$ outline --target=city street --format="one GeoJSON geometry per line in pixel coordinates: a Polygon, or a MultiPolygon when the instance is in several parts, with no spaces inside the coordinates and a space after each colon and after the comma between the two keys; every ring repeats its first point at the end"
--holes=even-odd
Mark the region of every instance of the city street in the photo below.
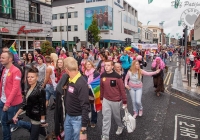
{"type": "MultiPolygon", "coordinates": [[[[168,62],[169,70],[165,75],[165,86],[166,91],[159,98],[155,95],[153,86],[152,77],[144,76],[143,83],[144,84],[143,89],[143,94],[142,101],[144,109],[144,113],[142,117],[138,117],[136,120],[136,130],[132,133],[128,134],[126,130],[123,131],[122,135],[118,136],[114,132],[118,129],[113,119],[112,121],[112,125],[110,133],[110,140],[174,140],[172,139],[182,140],[199,139],[200,135],[200,129],[199,131],[200,125],[200,103],[191,100],[175,94],[170,92],[170,89],[173,78],[173,74],[174,70],[177,66],[176,67],[176,62],[168,62]]],[[[98,114],[98,123],[96,128],[88,128],[88,140],[100,140],[101,136],[102,122],[102,115],[100,111],[98,114]]],[[[29,134],[26,130],[20,128],[12,134],[12,140],[28,140],[29,134]]],[[[48,107],[47,120],[49,124],[48,130],[50,133],[53,129],[53,111],[50,111],[48,107]]],[[[128,109],[131,114],[133,113],[132,109],[132,105],[129,93],[127,93],[128,101],[128,109]]],[[[145,69],[150,72],[150,62],[145,69]]],[[[24,120],[28,120],[23,114],[24,120]]],[[[2,137],[2,134],[0,134],[0,137],[2,137]]],[[[123,109],[122,112],[123,115],[123,109]]]]}

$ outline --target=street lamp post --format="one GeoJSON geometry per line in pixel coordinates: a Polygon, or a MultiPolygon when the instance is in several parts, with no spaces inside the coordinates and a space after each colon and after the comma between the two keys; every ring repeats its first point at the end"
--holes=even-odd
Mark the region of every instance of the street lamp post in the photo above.
{"type": "Polygon", "coordinates": [[[67,33],[67,48],[69,53],[69,44],[68,40],[69,42],[68,29],[68,9],[74,9],[74,6],[67,6],[66,8],[67,10],[67,14],[66,12],[67,16],[66,14],[67,18],[67,31],[66,29],[67,33]]]}

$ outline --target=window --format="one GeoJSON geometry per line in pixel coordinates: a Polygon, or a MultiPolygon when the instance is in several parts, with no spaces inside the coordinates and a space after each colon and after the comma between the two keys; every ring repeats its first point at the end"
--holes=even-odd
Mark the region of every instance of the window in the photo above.
{"type": "Polygon", "coordinates": [[[155,29],[153,29],[153,32],[157,32],[157,30],[155,29]]]}
{"type": "Polygon", "coordinates": [[[68,26],[68,31],[71,31],[71,26],[68,26]]]}
{"type": "Polygon", "coordinates": [[[37,10],[38,7],[36,3],[31,3],[29,6],[29,12],[30,10],[29,14],[29,18],[30,22],[37,22],[37,12],[38,8],[37,10]]]}
{"type": "Polygon", "coordinates": [[[57,18],[57,14],[53,14],[52,16],[52,20],[56,20],[57,18]]]}
{"type": "Polygon", "coordinates": [[[64,13],[61,13],[60,15],[60,19],[64,19],[64,13]]]}
{"type": "Polygon", "coordinates": [[[71,13],[68,13],[68,18],[71,18],[71,13]]]}
{"type": "Polygon", "coordinates": [[[157,34],[153,34],[153,37],[156,38],[157,38],[157,34]]]}
{"type": "Polygon", "coordinates": [[[64,30],[64,26],[60,26],[60,32],[63,32],[64,30]]]}
{"type": "Polygon", "coordinates": [[[74,31],[78,31],[78,25],[74,25],[74,31]]]}
{"type": "Polygon", "coordinates": [[[53,32],[57,32],[57,26],[54,26],[53,28],[53,32]]]}
{"type": "Polygon", "coordinates": [[[74,17],[77,18],[78,16],[78,12],[76,12],[78,11],[74,12],[74,17]]]}

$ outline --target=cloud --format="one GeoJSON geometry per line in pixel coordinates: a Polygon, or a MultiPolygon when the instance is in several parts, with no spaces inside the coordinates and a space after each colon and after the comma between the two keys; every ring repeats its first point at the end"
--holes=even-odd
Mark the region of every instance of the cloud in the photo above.
{"type": "Polygon", "coordinates": [[[199,0],[180,0],[182,3],[182,7],[177,9],[176,10],[173,6],[172,8],[172,1],[175,1],[173,0],[152,0],[154,1],[150,4],[148,4],[148,0],[137,0],[139,1],[133,0],[125,0],[134,7],[138,12],[138,19],[144,24],[142,25],[146,25],[148,21],[152,21],[148,24],[151,25],[158,25],[159,27],[159,23],[162,21],[165,21],[164,26],[164,31],[166,34],[170,33],[170,34],[175,36],[176,38],[176,33],[180,33],[178,34],[181,35],[183,34],[183,26],[178,26],[178,20],[180,20],[181,15],[184,11],[185,10],[189,8],[194,8],[200,11],[200,4],[199,0]],[[199,6],[195,7],[187,6],[185,6],[185,2],[195,3],[199,3],[199,6]]]}

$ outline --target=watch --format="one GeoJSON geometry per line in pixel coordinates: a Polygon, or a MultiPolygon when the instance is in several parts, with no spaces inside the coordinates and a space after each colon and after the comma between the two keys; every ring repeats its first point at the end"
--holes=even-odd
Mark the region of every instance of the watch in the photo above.
{"type": "Polygon", "coordinates": [[[87,134],[87,130],[82,130],[81,129],[80,134],[87,134]]]}

